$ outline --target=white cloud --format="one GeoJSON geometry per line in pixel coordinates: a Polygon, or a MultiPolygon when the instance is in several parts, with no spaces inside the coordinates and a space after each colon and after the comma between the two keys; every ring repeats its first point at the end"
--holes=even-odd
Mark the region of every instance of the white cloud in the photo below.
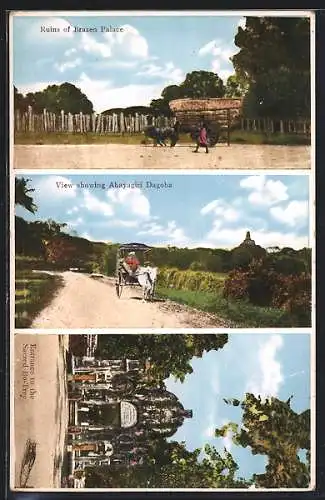
{"type": "MultiPolygon", "coordinates": [[[[95,111],[99,113],[108,109],[118,107],[127,107],[135,105],[142,105],[147,106],[151,100],[161,97],[161,89],[165,86],[165,81],[158,84],[129,84],[125,86],[118,87],[114,87],[112,81],[106,79],[98,80],[90,77],[83,71],[78,79],[70,82],[83,92],[93,104],[95,111]]],[[[35,92],[44,90],[49,84],[61,85],[65,80],[58,80],[54,81],[44,81],[24,84],[19,86],[19,91],[25,95],[29,92],[35,92]]],[[[108,65],[112,60],[106,60],[108,65]]],[[[114,67],[114,60],[112,64],[114,67]]]]}
{"type": "Polygon", "coordinates": [[[116,219],[107,222],[107,226],[112,227],[117,227],[134,228],[139,226],[140,222],[141,221],[135,220],[128,220],[116,219]]]}
{"type": "Polygon", "coordinates": [[[257,205],[264,205],[269,206],[288,199],[287,186],[280,181],[275,181],[271,179],[267,179],[265,175],[258,175],[254,176],[250,176],[240,181],[240,185],[242,188],[250,190],[251,192],[248,197],[248,199],[252,204],[257,205]]]}
{"type": "Polygon", "coordinates": [[[28,32],[29,39],[33,40],[36,43],[56,42],[60,42],[64,40],[71,39],[74,37],[73,29],[70,23],[66,20],[62,18],[58,17],[48,17],[46,18],[41,18],[36,21],[32,24],[30,29],[28,32]],[[53,31],[44,31],[45,28],[52,30],[53,31]]]}
{"type": "Polygon", "coordinates": [[[93,195],[91,194],[89,190],[85,190],[83,194],[84,196],[82,206],[88,210],[88,211],[101,214],[101,215],[109,217],[113,215],[114,211],[112,205],[106,202],[100,200],[93,195]]]}
{"type": "Polygon", "coordinates": [[[218,206],[219,202],[219,200],[213,200],[203,207],[200,212],[202,214],[200,215],[205,215],[209,213],[214,211],[214,209],[218,206]]]}
{"type": "Polygon", "coordinates": [[[107,32],[101,35],[100,39],[88,33],[82,33],[80,38],[79,49],[94,56],[106,59],[108,58],[125,59],[138,59],[140,60],[147,59],[149,54],[149,48],[146,40],[137,29],[130,25],[122,25],[123,32],[107,32]]]}
{"type": "MultiPolygon", "coordinates": [[[[261,230],[251,231],[251,236],[255,243],[265,248],[275,246],[279,246],[280,248],[287,247],[298,249],[309,246],[308,236],[299,236],[293,232],[285,233],[274,231],[261,230]]],[[[229,228],[222,228],[220,222],[216,221],[213,227],[206,236],[205,241],[198,246],[225,248],[231,249],[239,245],[244,239],[247,229],[246,227],[229,228]]]]}
{"type": "Polygon", "coordinates": [[[111,243],[111,241],[109,240],[107,240],[95,238],[88,233],[89,232],[85,232],[81,234],[81,238],[83,238],[93,242],[104,242],[111,243]]]}
{"type": "Polygon", "coordinates": [[[234,74],[234,72],[229,70],[221,70],[218,72],[218,76],[224,81],[222,82],[226,82],[229,77],[234,74]]]}
{"type": "Polygon", "coordinates": [[[80,58],[76,58],[75,60],[69,61],[64,62],[60,64],[59,63],[55,63],[54,66],[58,71],[62,73],[66,71],[68,69],[72,69],[76,67],[81,65],[82,61],[82,59],[80,58]]]}
{"type": "Polygon", "coordinates": [[[129,58],[133,57],[143,59],[148,57],[149,53],[149,49],[147,41],[140,33],[137,29],[130,25],[126,24],[120,27],[123,28],[123,32],[106,32],[103,36],[107,42],[112,48],[114,55],[119,56],[125,56],[129,58]]]}
{"type": "Polygon", "coordinates": [[[175,221],[169,221],[166,226],[161,225],[154,222],[151,222],[146,225],[143,230],[140,231],[136,234],[140,235],[161,236],[168,239],[158,242],[158,244],[163,246],[172,245],[178,246],[180,247],[188,245],[190,243],[190,239],[186,235],[183,229],[178,227],[175,221]]]}
{"type": "Polygon", "coordinates": [[[79,211],[79,207],[77,206],[76,206],[72,207],[73,208],[67,210],[67,214],[70,215],[71,215],[78,212],[79,211]]]}
{"type": "Polygon", "coordinates": [[[67,222],[68,226],[71,227],[71,228],[76,227],[83,223],[84,221],[82,217],[78,217],[76,220],[70,221],[67,222]]]}
{"type": "Polygon", "coordinates": [[[214,200],[203,207],[200,211],[201,215],[205,215],[209,213],[212,213],[218,217],[220,221],[232,222],[236,221],[240,218],[241,214],[238,210],[234,209],[231,205],[223,200],[216,199],[218,200],[214,200]]]}
{"type": "Polygon", "coordinates": [[[216,56],[220,56],[222,52],[222,50],[220,46],[222,42],[219,40],[215,39],[207,43],[199,49],[198,54],[199,56],[203,56],[211,54],[211,55],[216,56]]]}
{"type": "Polygon", "coordinates": [[[107,192],[107,197],[115,204],[120,205],[128,211],[131,215],[138,216],[142,218],[148,218],[150,215],[150,203],[147,197],[142,193],[141,189],[137,188],[127,188],[125,189],[113,189],[107,192]]]}
{"type": "Polygon", "coordinates": [[[271,206],[270,213],[276,220],[293,227],[297,226],[301,222],[306,222],[309,213],[308,208],[308,201],[302,201],[292,200],[285,208],[280,206],[272,207],[271,206]]]}
{"type": "Polygon", "coordinates": [[[98,80],[90,78],[84,73],[82,73],[79,80],[73,83],[84,92],[93,104],[96,111],[101,112],[107,109],[115,107],[126,107],[134,105],[148,105],[151,100],[152,99],[160,97],[161,91],[161,85],[143,85],[131,84],[121,87],[113,87],[111,82],[108,80],[98,80]]]}
{"type": "Polygon", "coordinates": [[[258,351],[258,365],[254,373],[251,377],[247,384],[247,392],[252,392],[255,396],[259,395],[264,398],[278,395],[279,390],[284,380],[281,363],[277,359],[278,351],[283,347],[283,338],[279,335],[273,335],[264,342],[260,344],[258,351]]]}
{"type": "Polygon", "coordinates": [[[211,64],[211,68],[213,72],[218,74],[218,76],[220,76],[221,68],[221,63],[219,59],[214,59],[211,64]]]}
{"type": "Polygon", "coordinates": [[[71,184],[71,180],[65,177],[61,176],[51,176],[42,179],[35,183],[35,196],[34,194],[36,200],[41,199],[47,203],[45,204],[57,204],[59,199],[67,199],[76,197],[76,186],[71,184]],[[64,185],[68,186],[70,187],[64,187],[64,185]]]}
{"type": "Polygon", "coordinates": [[[168,62],[163,66],[161,66],[151,63],[144,65],[141,70],[136,74],[140,76],[151,77],[159,77],[164,79],[173,83],[179,83],[183,81],[185,77],[184,72],[179,68],[175,67],[174,62],[168,62]]]}
{"type": "Polygon", "coordinates": [[[203,430],[203,434],[205,437],[212,438],[216,435],[215,434],[216,425],[209,425],[203,430]]]}
{"type": "Polygon", "coordinates": [[[77,49],[73,47],[74,48],[67,49],[64,53],[65,56],[68,57],[76,53],[77,51],[77,49]]]}
{"type": "Polygon", "coordinates": [[[80,48],[87,53],[91,54],[105,58],[108,58],[112,56],[112,52],[111,48],[107,43],[99,42],[92,36],[87,33],[82,33],[80,43],[80,48]]]}

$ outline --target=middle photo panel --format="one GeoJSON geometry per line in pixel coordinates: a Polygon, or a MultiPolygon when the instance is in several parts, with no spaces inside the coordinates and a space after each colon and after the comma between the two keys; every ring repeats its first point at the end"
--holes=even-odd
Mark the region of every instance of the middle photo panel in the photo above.
{"type": "Polygon", "coordinates": [[[149,328],[207,328],[311,328],[311,272],[310,181],[308,173],[295,173],[199,174],[130,174],[46,173],[32,174],[21,171],[15,177],[15,324],[16,329],[149,328]]]}

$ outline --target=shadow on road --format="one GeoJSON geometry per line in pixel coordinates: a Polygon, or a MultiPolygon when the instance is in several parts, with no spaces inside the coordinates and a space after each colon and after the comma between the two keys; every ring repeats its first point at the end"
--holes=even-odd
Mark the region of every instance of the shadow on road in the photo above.
{"type": "MultiPolygon", "coordinates": [[[[154,298],[146,302],[148,303],[165,302],[166,302],[166,299],[158,298],[154,298]]],[[[134,296],[132,297],[128,297],[128,299],[140,301],[143,301],[143,298],[141,297],[134,296]]]]}
{"type": "Polygon", "coordinates": [[[36,451],[37,443],[31,439],[27,439],[26,443],[23,457],[21,467],[19,478],[19,483],[18,487],[22,488],[26,488],[32,469],[36,459],[36,451]]]}

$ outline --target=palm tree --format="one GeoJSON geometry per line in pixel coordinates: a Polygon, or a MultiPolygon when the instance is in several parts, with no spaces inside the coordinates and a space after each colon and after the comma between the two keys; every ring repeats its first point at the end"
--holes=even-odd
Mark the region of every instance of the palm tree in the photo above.
{"type": "Polygon", "coordinates": [[[37,211],[37,207],[32,197],[28,193],[34,192],[36,190],[28,187],[28,183],[31,179],[19,178],[15,177],[15,204],[21,206],[33,214],[37,211]]]}

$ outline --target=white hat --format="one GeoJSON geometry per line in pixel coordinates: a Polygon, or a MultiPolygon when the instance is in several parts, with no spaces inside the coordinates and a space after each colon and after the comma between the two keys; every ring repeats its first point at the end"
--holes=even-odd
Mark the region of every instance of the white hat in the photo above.
{"type": "Polygon", "coordinates": [[[133,251],[129,252],[129,255],[135,255],[135,253],[136,252],[133,251]]]}

